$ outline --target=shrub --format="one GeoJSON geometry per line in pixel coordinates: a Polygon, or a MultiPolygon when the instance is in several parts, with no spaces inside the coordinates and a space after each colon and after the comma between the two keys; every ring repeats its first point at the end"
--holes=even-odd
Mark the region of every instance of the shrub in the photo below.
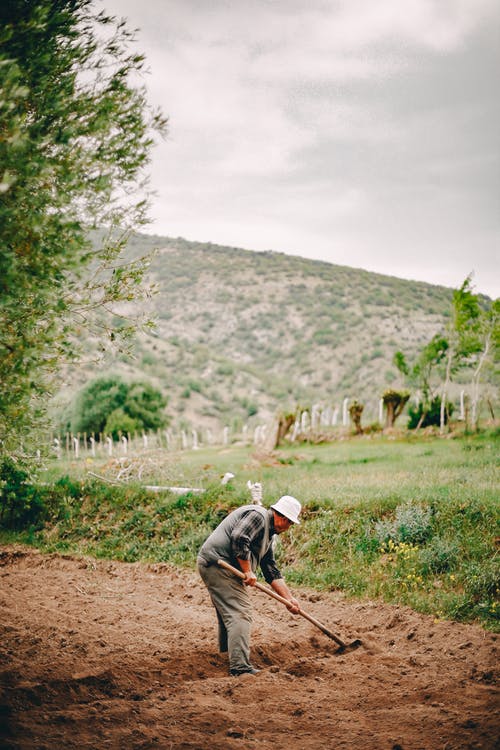
{"type": "Polygon", "coordinates": [[[457,544],[449,540],[436,536],[430,540],[429,544],[420,550],[419,557],[422,572],[425,574],[440,573],[445,572],[453,568],[456,564],[459,558],[459,548],[457,544]]]}
{"type": "Polygon", "coordinates": [[[123,406],[127,393],[127,385],[118,377],[101,377],[90,382],[78,393],[74,403],[70,429],[75,434],[82,432],[93,433],[97,434],[103,431],[108,416],[116,409],[123,406]]]}
{"type": "Polygon", "coordinates": [[[18,530],[37,522],[44,513],[45,509],[44,503],[39,497],[30,482],[30,476],[28,470],[10,457],[6,457],[1,460],[0,467],[0,527],[18,530]]]}
{"type": "MultiPolygon", "coordinates": [[[[436,396],[427,407],[421,402],[416,406],[411,405],[408,410],[409,414],[408,429],[414,429],[419,425],[421,418],[422,420],[420,427],[436,426],[440,426],[441,397],[436,396]]],[[[454,406],[451,402],[447,402],[445,412],[445,424],[451,416],[454,410],[454,406]]]]}
{"type": "Polygon", "coordinates": [[[114,428],[107,430],[115,433],[119,430],[126,431],[157,429],[164,426],[167,420],[163,412],[167,402],[162,393],[146,382],[138,381],[127,383],[117,376],[105,378],[97,378],[86,385],[78,394],[74,403],[71,421],[71,429],[74,434],[85,432],[89,434],[97,434],[106,430],[107,419],[111,419],[114,428]],[[125,427],[125,414],[134,422],[127,422],[125,427]]]}
{"type": "Polygon", "coordinates": [[[471,562],[466,568],[462,577],[465,593],[475,602],[479,602],[483,599],[499,598],[500,594],[500,560],[495,556],[488,561],[482,562],[471,562]]]}
{"type": "Polygon", "coordinates": [[[413,544],[417,544],[423,542],[431,535],[432,519],[432,512],[430,508],[408,502],[396,508],[394,520],[381,520],[376,522],[375,527],[375,537],[382,543],[388,542],[390,538],[395,542],[408,542],[413,544]]]}

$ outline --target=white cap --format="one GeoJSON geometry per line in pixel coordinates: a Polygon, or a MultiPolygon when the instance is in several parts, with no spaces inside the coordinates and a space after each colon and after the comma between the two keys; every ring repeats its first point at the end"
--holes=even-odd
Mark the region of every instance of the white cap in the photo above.
{"type": "Polygon", "coordinates": [[[301,504],[297,499],[288,495],[284,495],[280,499],[270,507],[294,523],[300,524],[298,517],[301,511],[301,504]]]}

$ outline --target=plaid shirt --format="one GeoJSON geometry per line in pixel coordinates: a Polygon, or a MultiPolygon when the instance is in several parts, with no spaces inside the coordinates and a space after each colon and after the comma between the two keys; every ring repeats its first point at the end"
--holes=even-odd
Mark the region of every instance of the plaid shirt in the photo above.
{"type": "MultiPolygon", "coordinates": [[[[231,545],[233,557],[249,561],[251,551],[258,559],[265,528],[265,521],[263,516],[260,512],[249,509],[234,528],[231,537],[231,545]]],[[[260,561],[260,566],[265,579],[269,583],[282,577],[274,558],[273,543],[260,561]]],[[[274,534],[274,527],[273,518],[271,518],[270,531],[270,539],[274,534]]]]}

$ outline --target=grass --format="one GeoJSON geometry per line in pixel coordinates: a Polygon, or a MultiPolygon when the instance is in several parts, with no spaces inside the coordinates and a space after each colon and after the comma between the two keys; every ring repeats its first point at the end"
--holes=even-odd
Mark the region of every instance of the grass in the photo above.
{"type": "Polygon", "coordinates": [[[351,439],[328,444],[288,446],[277,451],[272,458],[255,455],[250,448],[239,446],[157,455],[142,479],[143,484],[165,484],[205,488],[204,494],[187,493],[179,497],[167,492],[155,494],[132,482],[118,488],[89,477],[89,470],[103,475],[110,467],[103,461],[50,464],[39,478],[42,503],[49,509],[44,517],[13,533],[5,523],[0,540],[26,542],[44,550],[82,553],[128,561],[167,561],[192,568],[201,543],[229,509],[250,501],[246,480],[262,481],[266,506],[282,494],[292,494],[303,502],[303,523],[278,541],[277,559],[289,583],[325,590],[340,589],[350,596],[400,603],[441,618],[478,622],[489,629],[499,630],[499,564],[497,547],[500,536],[498,494],[498,435],[491,433],[457,439],[427,438],[396,440],[381,436],[351,439]],[[229,485],[221,486],[220,477],[229,470],[236,475],[229,485]]]}

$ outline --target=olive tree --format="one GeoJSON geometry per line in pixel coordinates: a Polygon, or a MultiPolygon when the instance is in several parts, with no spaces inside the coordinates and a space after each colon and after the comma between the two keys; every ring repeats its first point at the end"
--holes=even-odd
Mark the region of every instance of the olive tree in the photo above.
{"type": "Polygon", "coordinates": [[[166,119],[148,105],[141,76],[144,71],[144,57],[130,50],[135,38],[124,22],[94,10],[93,0],[8,0],[0,5],[0,444],[4,449],[10,439],[28,432],[46,401],[52,377],[61,363],[78,359],[82,327],[89,328],[100,349],[120,343],[138,323],[125,321],[116,326],[117,305],[131,300],[138,295],[148,260],[142,257],[127,263],[122,256],[128,233],[146,221],[148,201],[147,168],[155,135],[165,132],[166,119]],[[96,248],[89,239],[89,229],[106,227],[96,248]]]}

